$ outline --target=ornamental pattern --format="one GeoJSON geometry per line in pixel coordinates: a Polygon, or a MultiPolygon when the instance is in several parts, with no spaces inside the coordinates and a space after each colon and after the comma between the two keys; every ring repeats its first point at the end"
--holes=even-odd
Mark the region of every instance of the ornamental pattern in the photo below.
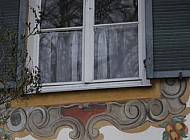
{"type": "Polygon", "coordinates": [[[10,120],[7,125],[10,130],[14,132],[18,132],[26,129],[27,131],[36,135],[40,137],[49,137],[54,136],[57,129],[63,126],[66,126],[72,128],[73,132],[70,132],[70,138],[80,140],[91,140],[95,139],[99,137],[99,130],[94,127],[98,122],[105,121],[109,122],[121,131],[125,130],[129,130],[140,126],[146,122],[158,122],[163,120],[170,114],[174,115],[178,114],[184,110],[186,106],[180,99],[186,91],[187,85],[187,81],[178,79],[167,79],[162,81],[162,95],[160,99],[152,99],[132,100],[124,102],[93,103],[79,104],[65,105],[54,107],[43,107],[21,108],[17,108],[12,110],[10,116],[10,120]]]}

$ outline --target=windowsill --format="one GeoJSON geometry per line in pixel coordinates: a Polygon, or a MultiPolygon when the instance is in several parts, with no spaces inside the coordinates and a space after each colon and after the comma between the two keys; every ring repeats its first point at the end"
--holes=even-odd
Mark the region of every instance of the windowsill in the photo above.
{"type": "Polygon", "coordinates": [[[96,81],[92,83],[83,83],[77,82],[74,84],[68,84],[66,85],[62,83],[56,85],[50,84],[51,85],[45,84],[42,87],[42,93],[56,92],[73,91],[87,90],[102,89],[120,88],[131,87],[140,87],[151,86],[151,84],[149,80],[147,80],[144,82],[141,81],[143,80],[135,79],[137,80],[129,81],[123,81],[107,82],[100,82],[96,81]]]}

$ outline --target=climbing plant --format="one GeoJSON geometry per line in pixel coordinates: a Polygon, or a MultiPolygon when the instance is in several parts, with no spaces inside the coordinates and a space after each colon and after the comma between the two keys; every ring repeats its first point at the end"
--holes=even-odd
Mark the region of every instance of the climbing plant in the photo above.
{"type": "MultiPolygon", "coordinates": [[[[14,24],[11,26],[5,27],[1,27],[0,30],[0,126],[2,126],[7,123],[8,119],[9,119],[10,105],[11,101],[14,100],[21,99],[25,99],[32,95],[30,94],[33,93],[40,93],[41,89],[41,85],[40,70],[37,66],[32,66],[32,61],[29,55],[28,54],[26,45],[27,40],[29,37],[38,33],[38,27],[40,23],[40,20],[36,20],[36,24],[34,28],[31,29],[30,25],[32,25],[30,23],[26,23],[26,34],[22,35],[19,36],[18,31],[14,29],[14,24]]],[[[6,131],[2,128],[0,128],[0,139],[5,138],[3,139],[7,138],[11,139],[10,133],[6,131]]],[[[37,17],[35,9],[31,7],[30,9],[31,9],[34,14],[36,19],[37,19],[37,17]]]]}

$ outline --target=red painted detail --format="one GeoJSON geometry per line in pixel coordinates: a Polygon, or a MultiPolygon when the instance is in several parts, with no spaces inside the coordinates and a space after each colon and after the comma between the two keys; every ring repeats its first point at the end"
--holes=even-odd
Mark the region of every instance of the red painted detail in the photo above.
{"type": "Polygon", "coordinates": [[[85,127],[87,123],[90,118],[94,115],[100,114],[106,111],[106,107],[98,108],[96,108],[92,107],[91,109],[83,110],[80,109],[75,107],[76,108],[64,109],[63,111],[63,115],[65,116],[69,116],[74,117],[78,119],[82,122],[85,127]]]}

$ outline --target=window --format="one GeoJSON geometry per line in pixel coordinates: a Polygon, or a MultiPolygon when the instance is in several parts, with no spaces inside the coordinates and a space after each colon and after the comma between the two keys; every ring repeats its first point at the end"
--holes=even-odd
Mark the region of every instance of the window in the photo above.
{"type": "MultiPolygon", "coordinates": [[[[40,6],[41,8],[41,20],[40,33],[34,36],[31,36],[28,41],[29,46],[28,49],[35,65],[40,66],[43,85],[43,91],[49,92],[53,91],[76,90],[106,88],[131,87],[136,86],[145,86],[150,85],[146,77],[143,61],[146,58],[145,53],[145,4],[144,0],[75,0],[30,0],[30,6],[34,8],[40,6]]],[[[31,11],[29,14],[29,22],[35,21],[31,11]]]]}

